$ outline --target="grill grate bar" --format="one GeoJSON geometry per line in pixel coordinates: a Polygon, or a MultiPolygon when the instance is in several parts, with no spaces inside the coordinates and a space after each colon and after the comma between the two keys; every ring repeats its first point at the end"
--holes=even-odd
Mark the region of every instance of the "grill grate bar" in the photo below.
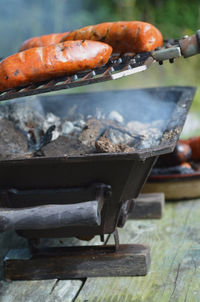
{"type": "Polygon", "coordinates": [[[66,89],[97,83],[120,78],[120,77],[125,76],[141,71],[146,70],[148,67],[147,61],[151,54],[152,53],[145,53],[137,55],[130,53],[122,56],[118,55],[112,55],[108,63],[101,67],[96,68],[93,70],[89,70],[77,73],[71,76],[67,75],[65,77],[61,77],[45,81],[30,84],[22,87],[18,87],[13,89],[9,89],[0,93],[0,101],[32,95],[36,95],[38,94],[66,89]]]}

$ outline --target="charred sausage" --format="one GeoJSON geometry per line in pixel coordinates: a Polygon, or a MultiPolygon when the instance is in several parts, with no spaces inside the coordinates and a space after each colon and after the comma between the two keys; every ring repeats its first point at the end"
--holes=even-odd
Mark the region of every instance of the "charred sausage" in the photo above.
{"type": "Polygon", "coordinates": [[[166,175],[166,176],[179,174],[180,175],[187,174],[191,174],[195,173],[195,171],[190,164],[191,163],[185,162],[179,165],[166,167],[160,168],[162,167],[157,167],[153,168],[152,173],[151,171],[151,176],[157,176],[166,175]]]}
{"type": "Polygon", "coordinates": [[[50,45],[59,43],[62,37],[67,36],[65,35],[69,33],[67,32],[63,33],[61,33],[45,35],[36,37],[33,37],[25,41],[24,42],[21,46],[19,50],[19,51],[23,51],[30,48],[37,47],[42,47],[50,45]]]}
{"type": "Polygon", "coordinates": [[[192,154],[191,159],[195,161],[200,160],[200,136],[196,136],[198,137],[192,137],[188,139],[182,140],[180,141],[183,143],[189,145],[192,151],[192,154]]]}
{"type": "Polygon", "coordinates": [[[160,32],[157,28],[152,25],[148,23],[136,21],[132,21],[128,22],[108,22],[82,28],[71,32],[67,34],[61,40],[61,42],[65,41],[74,40],[80,40],[82,39],[99,41],[107,43],[112,47],[114,52],[120,53],[133,52],[137,53],[142,52],[146,52],[154,50],[155,48],[163,45],[163,40],[162,36],[160,32]]]}
{"type": "Polygon", "coordinates": [[[13,87],[22,86],[28,83],[41,81],[61,76],[73,74],[79,71],[87,69],[92,69],[98,66],[104,65],[108,60],[112,52],[112,48],[108,45],[104,43],[91,41],[70,41],[61,43],[44,47],[32,48],[10,56],[0,62],[0,91],[13,87]]]}
{"type": "Polygon", "coordinates": [[[179,140],[173,152],[168,154],[161,155],[158,160],[156,164],[157,167],[164,167],[177,166],[190,160],[192,155],[192,151],[189,145],[184,143],[180,141],[179,140]]]}

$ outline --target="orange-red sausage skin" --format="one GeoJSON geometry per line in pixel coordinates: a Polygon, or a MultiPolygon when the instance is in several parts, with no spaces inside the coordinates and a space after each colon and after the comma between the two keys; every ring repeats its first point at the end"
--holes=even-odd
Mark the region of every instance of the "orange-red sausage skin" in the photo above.
{"type": "Polygon", "coordinates": [[[82,39],[99,41],[107,43],[112,47],[114,52],[120,53],[133,52],[139,53],[140,52],[146,52],[154,50],[155,48],[163,45],[163,40],[162,35],[158,29],[149,23],[137,21],[125,22],[108,22],[82,28],[71,32],[61,39],[61,41],[78,40],[82,39]]]}
{"type": "Polygon", "coordinates": [[[180,141],[183,143],[189,145],[192,151],[192,154],[191,159],[195,161],[199,161],[200,159],[200,136],[196,136],[198,137],[192,137],[188,139],[182,140],[180,141]]]}
{"type": "Polygon", "coordinates": [[[65,36],[69,33],[67,32],[63,33],[57,33],[51,34],[35,37],[33,37],[24,41],[19,50],[19,51],[23,51],[34,47],[41,47],[48,46],[54,44],[60,43],[61,38],[65,36]]]}
{"type": "Polygon", "coordinates": [[[106,64],[112,52],[112,48],[108,45],[104,43],[91,41],[69,41],[44,47],[32,48],[5,58],[4,60],[0,62],[0,91],[19,86],[23,86],[32,82],[36,82],[75,73],[82,70],[91,69],[106,64]]]}

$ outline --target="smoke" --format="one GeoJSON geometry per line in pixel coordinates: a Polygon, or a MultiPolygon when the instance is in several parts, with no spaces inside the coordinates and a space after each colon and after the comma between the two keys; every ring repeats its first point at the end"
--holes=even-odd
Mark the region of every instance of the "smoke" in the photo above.
{"type": "Polygon", "coordinates": [[[70,94],[60,95],[27,97],[26,99],[18,99],[10,101],[0,105],[2,114],[2,118],[6,118],[11,121],[19,128],[29,133],[32,128],[39,135],[46,132],[52,126],[56,126],[53,135],[53,139],[57,138],[61,135],[67,136],[73,133],[80,133],[83,129],[88,119],[93,117],[100,120],[112,120],[122,127],[117,130],[114,128],[110,130],[110,134],[114,143],[127,143],[132,140],[133,136],[142,138],[139,148],[148,148],[159,144],[163,133],[167,128],[179,97],[175,91],[156,89],[150,90],[128,90],[108,91],[92,93],[70,94]],[[126,129],[126,131],[122,131],[119,129],[126,129]]]}
{"type": "Polygon", "coordinates": [[[45,96],[41,96],[40,100],[43,107],[44,111],[50,111],[62,118],[67,114],[70,119],[70,115],[77,119],[79,115],[83,115],[85,119],[89,116],[110,119],[113,115],[113,119],[118,119],[119,122],[126,123],[133,121],[137,121],[148,124],[149,123],[155,123],[159,120],[163,120],[163,128],[167,125],[170,117],[176,105],[177,98],[177,93],[174,91],[158,89],[149,89],[145,90],[126,90],[108,91],[92,93],[70,94],[49,97],[45,96]],[[121,115],[121,117],[117,117],[117,115],[121,115]]]}
{"type": "Polygon", "coordinates": [[[23,41],[31,37],[41,35],[52,33],[69,31],[75,28],[78,28],[87,25],[89,18],[88,12],[84,9],[86,1],[80,0],[71,1],[71,0],[29,0],[0,0],[0,41],[1,39],[0,57],[5,57],[17,52],[23,41]]]}

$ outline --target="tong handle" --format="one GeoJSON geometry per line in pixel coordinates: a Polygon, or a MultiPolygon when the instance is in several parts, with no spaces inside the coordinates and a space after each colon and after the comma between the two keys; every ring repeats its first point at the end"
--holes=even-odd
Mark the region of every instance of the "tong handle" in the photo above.
{"type": "Polygon", "coordinates": [[[99,209],[99,204],[98,200],[95,200],[77,204],[57,205],[48,205],[28,208],[20,209],[0,209],[0,233],[11,229],[18,230],[34,230],[51,229],[63,227],[84,226],[99,226],[101,223],[101,217],[99,209]]]}
{"type": "Polygon", "coordinates": [[[173,45],[169,47],[162,48],[158,50],[152,51],[151,55],[155,61],[161,62],[165,60],[169,60],[173,62],[173,59],[183,56],[185,58],[195,55],[200,53],[200,30],[197,30],[196,34],[195,34],[191,36],[186,36],[182,39],[179,40],[176,45],[173,45]]]}
{"type": "Polygon", "coordinates": [[[186,37],[180,40],[179,41],[179,45],[181,50],[181,54],[182,54],[184,58],[186,58],[200,53],[200,28],[194,35],[186,37]]]}
{"type": "MultiPolygon", "coordinates": [[[[19,230],[33,230],[52,229],[64,227],[83,226],[97,226],[101,225],[101,214],[105,200],[111,196],[112,192],[111,186],[101,183],[97,183],[87,187],[73,188],[69,188],[57,190],[41,190],[37,191],[31,190],[21,190],[23,191],[14,190],[2,191],[5,193],[2,196],[6,197],[8,193],[11,194],[9,201],[12,206],[13,207],[0,208],[0,233],[10,229],[19,230]],[[19,208],[15,208],[19,205],[22,198],[23,202],[19,208]],[[36,197],[40,198],[40,202],[38,202],[36,197]],[[22,207],[25,203],[28,207],[22,207]],[[27,202],[23,199],[27,197],[27,202]],[[48,204],[46,201],[50,199],[48,204]],[[52,198],[49,197],[52,193],[52,198]]],[[[2,203],[0,202],[1,207],[2,207],[2,203]]]]}

